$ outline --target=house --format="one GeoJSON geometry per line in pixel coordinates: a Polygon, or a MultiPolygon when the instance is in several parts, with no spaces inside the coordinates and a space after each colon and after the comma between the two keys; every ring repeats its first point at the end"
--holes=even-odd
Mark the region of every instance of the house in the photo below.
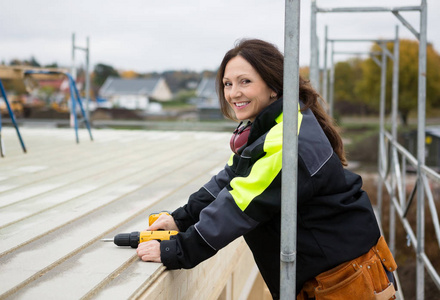
{"type": "Polygon", "coordinates": [[[217,80],[214,78],[203,78],[201,82],[199,84],[196,91],[197,97],[197,104],[198,108],[203,108],[201,107],[210,108],[219,108],[220,106],[216,90],[215,81],[217,80]]]}
{"type": "Polygon", "coordinates": [[[163,77],[157,78],[140,78],[128,79],[112,77],[108,77],[102,86],[99,91],[99,97],[107,100],[108,107],[116,107],[130,109],[135,109],[148,110],[150,104],[150,100],[154,99],[158,101],[168,101],[172,99],[172,94],[163,77]]]}
{"type": "Polygon", "coordinates": [[[203,78],[201,82],[200,82],[196,91],[197,96],[196,100],[197,106],[199,113],[199,120],[220,120],[224,118],[220,109],[220,105],[218,97],[216,91],[216,78],[203,78]]]}

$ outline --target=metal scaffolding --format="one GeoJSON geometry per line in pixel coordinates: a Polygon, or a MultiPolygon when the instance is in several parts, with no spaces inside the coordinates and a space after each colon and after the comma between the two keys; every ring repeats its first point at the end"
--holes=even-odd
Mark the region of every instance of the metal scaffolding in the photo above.
{"type": "MultiPolygon", "coordinates": [[[[398,52],[395,56],[388,51],[386,47],[387,43],[399,44],[398,35],[398,30],[396,26],[396,36],[394,40],[372,39],[332,39],[328,38],[328,29],[327,25],[325,29],[324,58],[323,81],[322,90],[324,99],[328,102],[328,112],[331,117],[333,117],[334,105],[334,83],[335,71],[334,56],[337,54],[344,54],[361,55],[368,54],[378,65],[381,69],[381,99],[385,100],[386,88],[386,56],[396,61],[398,68],[398,60],[399,62],[398,52]],[[343,51],[334,51],[334,44],[339,42],[345,43],[350,42],[370,42],[378,44],[381,49],[380,53],[376,51],[365,52],[343,51]],[[329,51],[327,50],[329,42],[331,44],[330,57],[330,84],[328,84],[327,53],[329,51]],[[382,57],[381,63],[377,58],[380,54],[382,57]]],[[[398,81],[398,74],[393,73],[393,78],[393,82],[398,81]]]]}
{"type": "Polygon", "coordinates": [[[298,156],[298,139],[297,135],[298,129],[299,75],[299,52],[300,20],[300,0],[285,0],[285,33],[284,50],[285,56],[284,60],[283,123],[283,155],[282,162],[283,166],[282,179],[281,236],[281,249],[280,258],[281,262],[280,279],[280,298],[285,300],[295,298],[296,292],[296,271],[297,211],[297,184],[298,156]]]}
{"type": "MultiPolygon", "coordinates": [[[[314,53],[318,47],[316,31],[316,14],[321,13],[349,13],[372,12],[391,12],[419,41],[418,78],[418,86],[417,143],[417,157],[413,156],[408,150],[398,143],[397,136],[398,112],[398,74],[399,68],[398,63],[399,47],[398,38],[394,42],[394,51],[392,55],[386,48],[385,43],[381,45],[382,51],[386,52],[381,62],[374,60],[382,66],[381,76],[384,78],[387,56],[393,57],[393,71],[391,121],[391,133],[385,129],[385,89],[381,88],[380,105],[380,124],[378,169],[379,174],[378,191],[378,216],[381,217],[382,201],[382,190],[384,185],[390,198],[390,235],[388,240],[391,250],[395,252],[395,217],[397,213],[408,235],[408,241],[412,244],[416,254],[417,263],[416,270],[416,300],[424,299],[425,269],[440,290],[440,277],[425,253],[425,201],[427,201],[432,218],[437,240],[440,247],[440,228],[439,219],[429,181],[440,183],[440,175],[425,165],[426,98],[426,68],[427,28],[427,0],[421,0],[420,6],[390,7],[357,7],[321,8],[312,0],[312,23],[311,42],[312,53],[310,66],[314,69],[310,71],[312,84],[316,84],[319,80],[318,73],[318,57],[314,53]],[[415,30],[401,15],[401,11],[415,11],[420,13],[420,31],[415,30]],[[408,164],[417,170],[417,179],[408,198],[405,189],[408,185],[406,180],[408,164]],[[414,199],[417,201],[417,218],[416,233],[412,228],[407,218],[407,213],[414,199]]],[[[398,29],[396,29],[396,38],[398,35],[398,29]]],[[[380,85],[385,85],[382,79],[380,85]]]]}

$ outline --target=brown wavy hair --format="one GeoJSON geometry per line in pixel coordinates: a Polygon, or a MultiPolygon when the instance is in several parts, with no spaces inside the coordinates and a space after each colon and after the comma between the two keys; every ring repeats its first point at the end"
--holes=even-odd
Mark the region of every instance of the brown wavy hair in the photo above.
{"type": "MultiPolygon", "coordinates": [[[[258,72],[269,88],[273,90],[277,95],[277,100],[283,96],[283,78],[284,56],[275,45],[258,39],[243,39],[238,41],[234,47],[226,53],[221,63],[217,73],[216,84],[216,88],[220,103],[221,110],[225,117],[236,121],[235,115],[225,97],[223,79],[227,63],[234,57],[239,56],[243,58],[258,72]]],[[[320,99],[324,102],[318,92],[314,90],[309,81],[303,79],[300,75],[299,86],[299,98],[304,104],[303,111],[310,108],[330,142],[335,152],[338,156],[345,167],[347,164],[343,143],[338,129],[333,120],[326,112],[319,100],[320,99]]]]}

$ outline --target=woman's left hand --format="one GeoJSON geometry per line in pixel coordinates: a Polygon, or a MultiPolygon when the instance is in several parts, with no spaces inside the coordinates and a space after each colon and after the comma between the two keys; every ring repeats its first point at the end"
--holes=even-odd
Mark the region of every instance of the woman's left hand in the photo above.
{"type": "Polygon", "coordinates": [[[137,254],[141,260],[145,261],[156,262],[161,262],[160,255],[160,244],[159,242],[155,240],[151,240],[151,241],[144,242],[139,244],[137,250],[137,254]]]}

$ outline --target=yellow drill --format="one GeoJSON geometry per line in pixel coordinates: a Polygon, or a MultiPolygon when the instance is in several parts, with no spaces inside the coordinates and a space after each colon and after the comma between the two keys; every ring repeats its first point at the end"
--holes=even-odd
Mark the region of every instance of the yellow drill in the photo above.
{"type": "MultiPolygon", "coordinates": [[[[159,230],[157,231],[140,231],[142,232],[137,231],[129,233],[122,233],[118,234],[112,239],[103,239],[100,241],[109,242],[114,242],[118,246],[130,246],[133,248],[137,248],[139,243],[140,243],[152,240],[156,240],[160,241],[165,240],[169,240],[171,236],[178,234],[178,231],[169,231],[159,230]]],[[[153,224],[161,214],[170,214],[167,212],[158,213],[150,214],[149,219],[149,225],[153,224]]]]}

